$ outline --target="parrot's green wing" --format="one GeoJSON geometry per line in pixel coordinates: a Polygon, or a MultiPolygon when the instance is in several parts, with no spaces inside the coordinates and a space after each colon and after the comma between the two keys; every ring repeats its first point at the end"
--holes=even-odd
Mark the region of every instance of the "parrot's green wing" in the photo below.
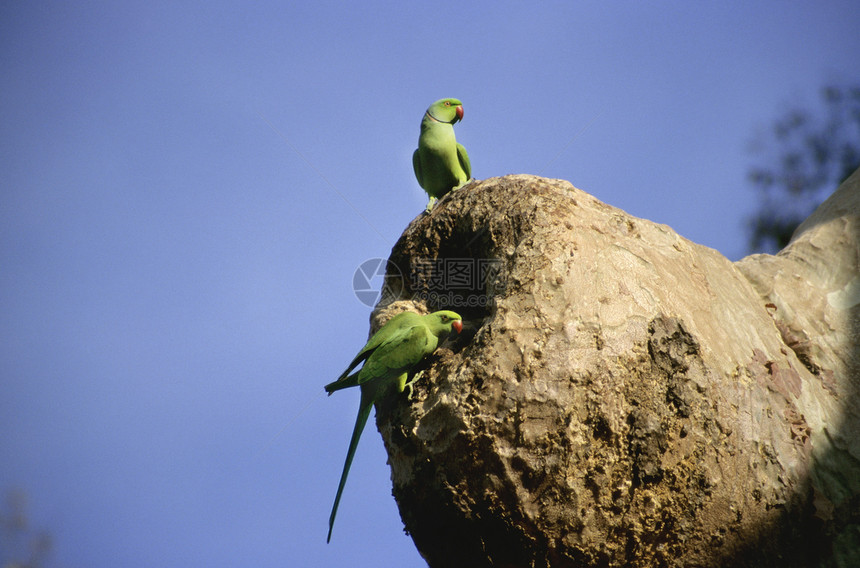
{"type": "Polygon", "coordinates": [[[367,360],[359,373],[358,383],[362,384],[377,379],[381,379],[399,375],[418,363],[427,355],[435,350],[438,343],[438,338],[430,332],[427,326],[422,320],[411,327],[397,334],[378,347],[367,360]]]}
{"type": "Polygon", "coordinates": [[[325,386],[325,390],[330,394],[337,390],[357,385],[357,373],[352,376],[347,375],[360,363],[369,358],[378,347],[398,334],[403,333],[420,321],[421,316],[413,312],[403,312],[395,316],[376,332],[354,358],[344,372],[333,382],[325,386]]]}
{"type": "Polygon", "coordinates": [[[416,178],[418,181],[419,185],[423,188],[425,184],[421,164],[420,154],[417,148],[413,153],[413,168],[416,178]]]}
{"type": "Polygon", "coordinates": [[[458,143],[457,146],[457,154],[460,165],[464,171],[466,175],[466,181],[471,180],[471,166],[468,154],[466,150],[463,145],[458,143]]]}

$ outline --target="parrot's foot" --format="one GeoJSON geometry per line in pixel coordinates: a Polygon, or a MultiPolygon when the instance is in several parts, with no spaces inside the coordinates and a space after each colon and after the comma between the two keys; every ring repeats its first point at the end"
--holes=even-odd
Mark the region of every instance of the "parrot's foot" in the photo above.
{"type": "Polygon", "coordinates": [[[430,198],[425,210],[428,214],[431,211],[435,204],[438,198],[434,197],[430,197],[430,198]]]}
{"type": "Polygon", "coordinates": [[[404,391],[407,392],[407,400],[411,401],[413,396],[413,384],[422,376],[424,371],[422,370],[413,376],[413,378],[404,384],[404,391]]]}
{"type": "Polygon", "coordinates": [[[454,187],[451,191],[454,191],[466,186],[470,183],[476,179],[474,178],[468,178],[470,179],[464,181],[458,185],[454,187]]]}

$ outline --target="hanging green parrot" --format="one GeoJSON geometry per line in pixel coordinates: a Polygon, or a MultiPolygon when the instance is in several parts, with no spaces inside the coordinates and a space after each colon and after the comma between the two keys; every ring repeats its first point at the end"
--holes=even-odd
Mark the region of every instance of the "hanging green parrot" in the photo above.
{"type": "Polygon", "coordinates": [[[407,382],[409,371],[423,359],[437,348],[441,336],[449,334],[453,328],[458,334],[462,329],[462,319],[457,313],[450,311],[438,311],[424,316],[411,312],[403,312],[395,316],[373,335],[337,380],[323,387],[329,394],[348,387],[359,386],[361,392],[360,405],[335,499],[330,516],[327,541],[329,543],[338,506],[360,437],[374,403],[392,386],[402,393],[408,385],[411,394],[411,385],[418,376],[407,382]],[[348,375],[362,360],[364,364],[360,370],[348,375]]]}
{"type": "Polygon", "coordinates": [[[458,99],[448,98],[434,102],[427,110],[422,120],[418,146],[413,155],[413,168],[419,184],[430,197],[426,210],[430,211],[436,200],[449,192],[462,186],[471,179],[471,167],[468,155],[464,147],[456,142],[453,124],[462,119],[464,114],[462,104],[458,99]]]}

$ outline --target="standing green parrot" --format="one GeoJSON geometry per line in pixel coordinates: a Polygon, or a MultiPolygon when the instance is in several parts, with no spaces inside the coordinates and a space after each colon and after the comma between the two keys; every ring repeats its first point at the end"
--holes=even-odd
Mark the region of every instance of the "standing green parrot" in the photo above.
{"type": "Polygon", "coordinates": [[[348,387],[359,386],[361,391],[360,406],[330,517],[327,541],[329,543],[338,506],[360,437],[374,403],[393,385],[397,392],[403,392],[417,377],[407,382],[408,372],[424,358],[437,348],[441,336],[451,333],[452,328],[459,333],[462,329],[462,319],[457,313],[450,311],[439,311],[422,316],[412,312],[404,312],[395,316],[373,335],[337,380],[323,387],[329,394],[348,387]],[[348,375],[362,360],[364,364],[360,370],[348,375]]]}
{"type": "Polygon", "coordinates": [[[464,114],[462,104],[458,99],[449,98],[436,101],[427,110],[422,120],[418,146],[413,155],[413,168],[419,184],[430,197],[426,210],[429,212],[437,199],[467,183],[471,178],[471,167],[468,155],[464,147],[456,142],[453,124],[462,119],[464,114]]]}

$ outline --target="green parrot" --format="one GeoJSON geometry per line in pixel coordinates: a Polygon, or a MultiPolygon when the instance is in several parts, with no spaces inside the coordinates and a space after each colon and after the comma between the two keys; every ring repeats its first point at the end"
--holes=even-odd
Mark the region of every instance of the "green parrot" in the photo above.
{"type": "Polygon", "coordinates": [[[462,119],[464,114],[462,104],[458,99],[449,98],[436,101],[427,110],[422,120],[418,146],[413,155],[413,168],[419,184],[430,197],[426,210],[429,212],[437,199],[467,183],[471,178],[471,167],[468,155],[464,147],[456,142],[453,124],[462,119]]]}
{"type": "Polygon", "coordinates": [[[335,499],[330,516],[327,542],[330,542],[334,521],[349,470],[362,432],[374,403],[393,385],[400,392],[411,386],[418,376],[407,382],[408,372],[424,358],[437,348],[441,336],[451,333],[453,327],[459,334],[462,329],[462,317],[452,311],[438,311],[423,316],[413,312],[403,312],[395,316],[373,335],[337,380],[323,387],[329,394],[348,387],[359,386],[361,392],[360,405],[335,499]],[[360,370],[348,375],[361,361],[365,363],[360,370]]]}

